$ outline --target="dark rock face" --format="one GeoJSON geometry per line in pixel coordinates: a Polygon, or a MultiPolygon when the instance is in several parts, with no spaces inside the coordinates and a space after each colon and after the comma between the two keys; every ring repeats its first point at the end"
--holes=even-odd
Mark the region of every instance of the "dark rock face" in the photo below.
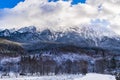
{"type": "Polygon", "coordinates": [[[3,37],[8,36],[10,36],[10,31],[7,29],[6,29],[0,32],[0,34],[1,38],[3,35],[3,37]]]}

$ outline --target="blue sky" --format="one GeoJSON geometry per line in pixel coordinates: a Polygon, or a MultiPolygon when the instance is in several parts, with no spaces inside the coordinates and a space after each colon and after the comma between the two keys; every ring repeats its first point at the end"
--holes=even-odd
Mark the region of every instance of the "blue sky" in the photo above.
{"type": "Polygon", "coordinates": [[[23,0],[0,0],[0,8],[11,8],[15,6],[15,5],[21,1],[25,1],[23,0]]]}
{"type": "MultiPolygon", "coordinates": [[[[25,1],[23,0],[0,0],[0,9],[5,8],[11,8],[15,6],[16,5],[18,5],[16,4],[22,1],[25,1]]],[[[85,3],[85,0],[73,0],[72,4],[83,3],[85,3]]],[[[59,1],[57,0],[47,0],[50,1],[59,1]]],[[[68,0],[63,0],[66,1],[68,0]]]]}

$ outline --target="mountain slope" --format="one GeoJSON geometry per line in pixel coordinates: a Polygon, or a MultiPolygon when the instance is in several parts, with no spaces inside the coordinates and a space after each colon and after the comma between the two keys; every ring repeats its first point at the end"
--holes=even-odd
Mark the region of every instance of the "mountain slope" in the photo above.
{"type": "Polygon", "coordinates": [[[0,39],[0,53],[1,57],[6,56],[15,56],[13,57],[20,55],[25,54],[25,50],[23,49],[19,43],[11,41],[4,39],[0,39]]]}

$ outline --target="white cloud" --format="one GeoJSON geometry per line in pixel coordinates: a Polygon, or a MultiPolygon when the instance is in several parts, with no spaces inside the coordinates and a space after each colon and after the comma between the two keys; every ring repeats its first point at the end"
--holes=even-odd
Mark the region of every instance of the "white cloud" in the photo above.
{"type": "Polygon", "coordinates": [[[86,3],[87,4],[80,4],[80,3],[76,5],[71,5],[71,0],[69,0],[69,2],[64,1],[60,0],[56,2],[49,2],[46,0],[25,0],[25,1],[20,3],[15,7],[11,9],[8,9],[0,10],[0,27],[3,28],[14,28],[12,27],[19,28],[24,26],[28,26],[32,25],[36,26],[41,29],[47,28],[58,29],[58,31],[60,27],[63,28],[67,28],[69,27],[91,22],[91,20],[97,20],[95,19],[105,20],[108,22],[111,29],[119,34],[120,34],[120,8],[120,0],[87,0],[86,3]],[[68,27],[65,27],[66,26],[68,27]]]}
{"type": "Polygon", "coordinates": [[[93,7],[96,6],[101,5],[101,11],[99,11],[99,13],[97,17],[99,19],[103,19],[107,20],[110,24],[109,25],[112,30],[119,34],[120,34],[120,0],[87,0],[87,4],[89,5],[93,5],[93,7]]]}

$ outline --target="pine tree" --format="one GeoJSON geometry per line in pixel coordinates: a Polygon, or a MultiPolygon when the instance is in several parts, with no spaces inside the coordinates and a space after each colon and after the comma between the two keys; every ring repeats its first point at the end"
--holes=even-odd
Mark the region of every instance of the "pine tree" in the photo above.
{"type": "Polygon", "coordinates": [[[110,67],[111,69],[115,69],[116,67],[116,61],[114,56],[113,56],[110,62],[111,63],[110,67]]]}

